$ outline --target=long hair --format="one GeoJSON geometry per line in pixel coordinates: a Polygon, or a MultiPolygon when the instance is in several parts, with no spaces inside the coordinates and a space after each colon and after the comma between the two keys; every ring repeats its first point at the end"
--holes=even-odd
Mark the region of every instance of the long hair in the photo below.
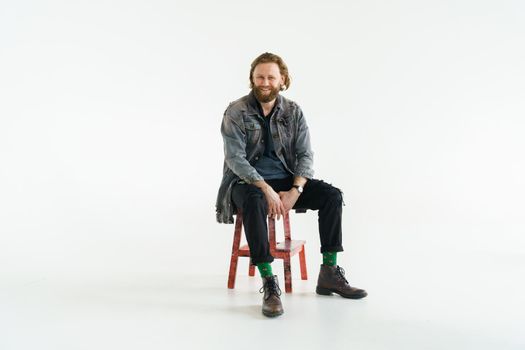
{"type": "Polygon", "coordinates": [[[249,78],[250,84],[250,88],[254,88],[253,77],[253,73],[256,66],[263,63],[275,63],[279,66],[280,73],[284,78],[284,85],[281,86],[281,91],[289,88],[291,81],[289,74],[287,65],[286,65],[281,57],[273,53],[265,52],[257,57],[252,63],[249,78]]]}

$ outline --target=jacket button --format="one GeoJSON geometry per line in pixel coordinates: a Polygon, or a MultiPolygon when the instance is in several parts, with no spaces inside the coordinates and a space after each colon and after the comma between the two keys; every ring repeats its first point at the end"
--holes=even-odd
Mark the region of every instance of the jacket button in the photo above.
{"type": "Polygon", "coordinates": [[[261,142],[262,143],[264,144],[264,139],[262,139],[261,142]]]}

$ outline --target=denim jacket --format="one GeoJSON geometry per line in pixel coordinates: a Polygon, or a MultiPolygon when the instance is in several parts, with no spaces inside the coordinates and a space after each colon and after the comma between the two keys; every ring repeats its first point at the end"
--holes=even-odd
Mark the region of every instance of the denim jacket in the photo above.
{"type": "MultiPolygon", "coordinates": [[[[259,114],[256,99],[253,92],[229,104],[224,114],[221,127],[221,132],[224,143],[224,157],[223,176],[218,193],[216,205],[216,218],[219,223],[233,223],[233,214],[236,209],[231,198],[232,188],[235,183],[241,180],[249,184],[259,180],[264,180],[253,166],[266,149],[263,140],[264,117],[259,114]]],[[[311,179],[314,173],[313,168],[313,153],[311,149],[309,131],[301,109],[296,103],[278,94],[276,102],[275,111],[270,120],[270,130],[273,140],[276,154],[289,172],[295,176],[299,176],[311,179]]]]}

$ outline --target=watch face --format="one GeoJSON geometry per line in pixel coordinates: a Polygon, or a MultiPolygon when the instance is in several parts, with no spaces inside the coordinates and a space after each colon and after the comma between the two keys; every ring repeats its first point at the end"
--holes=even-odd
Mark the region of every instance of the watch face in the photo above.
{"type": "Polygon", "coordinates": [[[304,192],[303,191],[303,187],[296,185],[292,186],[295,187],[298,191],[300,193],[304,192]]]}

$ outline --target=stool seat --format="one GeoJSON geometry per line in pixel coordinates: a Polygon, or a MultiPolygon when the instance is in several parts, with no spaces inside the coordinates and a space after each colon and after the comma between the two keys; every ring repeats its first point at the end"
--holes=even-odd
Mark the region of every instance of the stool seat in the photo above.
{"type": "MultiPolygon", "coordinates": [[[[285,238],[283,242],[276,242],[275,223],[275,219],[268,217],[268,223],[270,250],[271,255],[276,259],[283,259],[285,279],[285,293],[292,293],[291,258],[294,254],[299,254],[300,263],[301,279],[306,281],[307,275],[305,253],[305,240],[292,240],[290,227],[289,212],[282,217],[283,222],[285,238]]],[[[245,257],[250,257],[250,250],[247,244],[240,246],[240,242],[242,229],[242,213],[239,209],[236,215],[234,236],[228,281],[228,288],[233,289],[235,285],[236,274],[238,259],[240,256],[245,257]]],[[[249,263],[249,276],[255,276],[255,266],[249,263]]],[[[303,213],[307,210],[297,208],[296,213],[303,213]]]]}
{"type": "Polygon", "coordinates": [[[278,254],[282,252],[286,253],[290,253],[292,256],[299,252],[303,249],[306,242],[305,240],[285,240],[284,242],[280,242],[276,244],[275,252],[271,254],[277,253],[278,254]]]}
{"type": "MultiPolygon", "coordinates": [[[[272,256],[276,259],[275,253],[279,254],[280,253],[290,253],[292,256],[300,252],[306,242],[305,240],[285,240],[285,241],[277,243],[275,248],[273,252],[271,251],[272,256]]],[[[238,254],[239,256],[248,257],[250,256],[250,252],[249,247],[246,243],[239,248],[238,254]]]]}

